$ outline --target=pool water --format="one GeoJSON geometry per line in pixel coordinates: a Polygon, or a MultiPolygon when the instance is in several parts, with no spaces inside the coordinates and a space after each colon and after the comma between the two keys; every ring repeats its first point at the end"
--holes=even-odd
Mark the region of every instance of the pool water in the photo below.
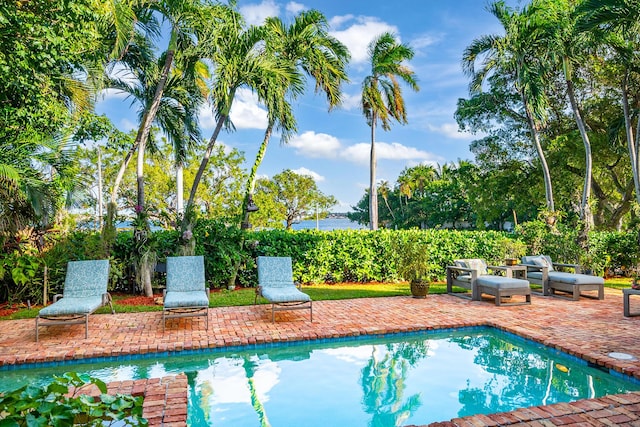
{"type": "Polygon", "coordinates": [[[592,367],[581,360],[493,328],[467,328],[467,329],[393,335],[383,337],[333,340],[275,345],[249,349],[236,348],[229,351],[211,351],[97,364],[77,363],[45,368],[4,370],[0,375],[0,391],[11,389],[28,382],[48,382],[52,374],[71,370],[88,373],[107,381],[158,377],[185,372],[189,382],[189,426],[317,426],[338,425],[361,426],[398,426],[410,424],[424,424],[469,415],[507,411],[523,407],[550,404],[625,392],[640,389],[639,382],[592,367]]]}

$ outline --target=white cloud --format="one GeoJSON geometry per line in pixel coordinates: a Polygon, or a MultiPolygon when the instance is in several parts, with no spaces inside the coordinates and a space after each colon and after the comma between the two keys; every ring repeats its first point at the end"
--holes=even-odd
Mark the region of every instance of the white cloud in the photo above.
{"type": "MultiPolygon", "coordinates": [[[[409,160],[418,162],[423,161],[434,161],[436,156],[428,152],[411,147],[405,146],[399,143],[393,143],[375,142],[377,160],[409,160]]],[[[349,147],[341,152],[341,157],[356,163],[368,164],[370,160],[370,151],[371,147],[369,143],[359,143],[349,147]]]]}
{"type": "Polygon", "coordinates": [[[336,16],[332,17],[329,21],[329,24],[331,28],[337,28],[341,27],[344,23],[349,21],[353,19],[355,15],[349,14],[348,15],[336,16]]]}
{"type": "Polygon", "coordinates": [[[275,16],[279,16],[280,7],[272,0],[264,0],[263,2],[256,4],[252,4],[240,7],[240,11],[249,25],[261,25],[267,17],[275,16]]]}
{"type": "Polygon", "coordinates": [[[433,45],[437,43],[444,38],[442,35],[428,34],[422,34],[412,40],[409,44],[416,50],[424,48],[433,45]]]}
{"type": "Polygon", "coordinates": [[[291,1],[291,2],[287,3],[286,8],[285,6],[286,11],[290,13],[295,15],[306,9],[307,9],[305,5],[291,1]]]}
{"type": "Polygon", "coordinates": [[[325,180],[325,177],[319,174],[318,173],[303,167],[291,171],[299,175],[306,176],[313,178],[315,182],[321,182],[325,180]]]}
{"type": "Polygon", "coordinates": [[[336,137],[322,133],[316,133],[312,131],[307,131],[302,134],[292,137],[288,144],[290,146],[296,149],[296,153],[309,157],[320,158],[333,158],[337,157],[341,148],[341,143],[336,137]]]}
{"type": "Polygon", "coordinates": [[[343,17],[337,17],[331,20],[331,24],[336,28],[340,27],[353,19],[355,19],[355,23],[344,29],[331,31],[331,34],[347,46],[351,54],[352,62],[356,64],[366,62],[368,58],[368,54],[367,49],[370,42],[384,32],[398,33],[398,28],[381,21],[375,17],[370,17],[362,16],[354,18],[351,14],[343,17]]]}
{"type": "Polygon", "coordinates": [[[240,88],[236,93],[230,112],[230,117],[237,129],[266,129],[268,122],[267,111],[260,107],[258,99],[256,95],[248,89],[244,88],[240,88]]]}
{"type": "Polygon", "coordinates": [[[450,138],[455,139],[473,139],[478,137],[469,133],[460,131],[458,125],[455,123],[445,123],[439,126],[428,125],[427,127],[430,131],[442,134],[450,138]]]}
{"type": "Polygon", "coordinates": [[[207,104],[201,106],[198,114],[200,125],[203,130],[211,130],[215,128],[216,122],[215,117],[213,113],[211,105],[207,104]]]}
{"type": "Polygon", "coordinates": [[[357,93],[353,95],[350,95],[346,93],[343,93],[342,100],[342,107],[346,110],[353,110],[361,108],[361,94],[357,93]]]}

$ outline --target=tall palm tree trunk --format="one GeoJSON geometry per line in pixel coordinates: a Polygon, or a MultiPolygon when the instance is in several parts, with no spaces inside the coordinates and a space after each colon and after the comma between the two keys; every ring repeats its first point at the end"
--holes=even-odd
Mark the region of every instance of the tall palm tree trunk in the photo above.
{"type": "MultiPolygon", "coordinates": [[[[625,129],[627,141],[627,145],[630,158],[631,165],[635,189],[636,200],[640,205],[640,145],[637,140],[640,139],[640,118],[637,122],[636,134],[634,140],[634,133],[628,96],[628,83],[629,73],[627,69],[622,84],[623,109],[625,122],[625,129]]],[[[639,228],[637,235],[638,244],[640,245],[640,230],[639,228]]]]}
{"type": "Polygon", "coordinates": [[[247,188],[243,207],[242,218],[244,223],[248,223],[249,217],[249,213],[247,210],[247,205],[250,198],[252,198],[255,190],[257,171],[265,155],[268,144],[269,144],[272,133],[274,122],[270,121],[265,132],[264,137],[249,175],[247,188]]]}
{"type": "Polygon", "coordinates": [[[97,152],[97,178],[98,182],[97,197],[97,220],[96,222],[98,231],[102,229],[103,213],[103,193],[102,173],[101,158],[101,151],[99,146],[96,148],[97,152]]]}
{"type": "Polygon", "coordinates": [[[195,177],[191,188],[190,195],[185,208],[185,216],[183,217],[182,228],[184,230],[189,230],[192,226],[191,222],[193,218],[190,214],[192,210],[196,195],[197,189],[207,166],[218,137],[224,123],[227,119],[228,113],[219,116],[216,126],[208,144],[195,177]]]}
{"type": "MultiPolygon", "coordinates": [[[[249,176],[247,188],[242,208],[240,229],[244,229],[250,227],[248,205],[254,194],[255,184],[258,168],[264,157],[272,133],[274,122],[270,121],[264,135],[264,137],[258,152],[249,176]]],[[[240,268],[241,260],[239,257],[234,264],[234,269],[228,281],[228,287],[235,286],[235,282],[240,268]]],[[[240,249],[242,249],[244,242],[244,234],[240,241],[240,249]]]]}
{"type": "Polygon", "coordinates": [[[582,198],[580,210],[580,218],[585,222],[585,234],[593,227],[593,216],[590,209],[589,202],[591,191],[592,163],[592,156],[590,140],[586,131],[586,127],[582,118],[577,103],[572,80],[566,79],[567,91],[575,119],[585,147],[585,174],[582,198]]]}
{"type": "Polygon", "coordinates": [[[179,215],[183,214],[184,210],[184,194],[183,165],[180,163],[176,165],[176,213],[179,215]]]}
{"type": "Polygon", "coordinates": [[[375,139],[376,117],[375,113],[373,113],[371,123],[371,139],[370,162],[370,185],[369,206],[370,226],[370,230],[378,230],[378,203],[377,198],[376,175],[376,162],[375,139]]]}
{"type": "Polygon", "coordinates": [[[555,210],[553,195],[552,185],[549,168],[543,151],[541,146],[538,127],[532,112],[531,111],[525,95],[522,93],[522,97],[524,104],[527,117],[532,134],[532,137],[536,151],[541,162],[543,173],[545,189],[545,193],[547,208],[550,212],[554,212],[555,210]]]}
{"type": "Polygon", "coordinates": [[[640,204],[640,144],[637,144],[637,139],[640,134],[640,121],[639,119],[636,137],[634,140],[634,131],[631,116],[628,94],[628,70],[625,74],[622,84],[622,100],[625,124],[625,129],[627,142],[627,146],[630,158],[632,172],[634,181],[636,197],[636,201],[640,204]]]}
{"type": "Polygon", "coordinates": [[[153,100],[148,110],[145,115],[138,134],[139,140],[137,143],[138,147],[137,170],[137,205],[144,208],[144,177],[143,173],[144,165],[144,155],[148,138],[152,124],[155,119],[162,97],[171,68],[174,56],[174,50],[168,49],[164,65],[161,76],[156,87],[153,100]]]}

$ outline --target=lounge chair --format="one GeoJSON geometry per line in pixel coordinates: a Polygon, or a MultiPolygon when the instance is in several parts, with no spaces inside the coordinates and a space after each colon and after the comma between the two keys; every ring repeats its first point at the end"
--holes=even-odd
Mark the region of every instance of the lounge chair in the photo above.
{"type": "MultiPolygon", "coordinates": [[[[462,259],[453,261],[455,265],[447,267],[447,293],[455,295],[452,288],[456,286],[471,290],[471,299],[477,301],[481,300],[483,294],[488,294],[494,296],[496,305],[518,305],[531,303],[531,289],[528,281],[523,279],[514,278],[512,269],[507,266],[488,266],[484,260],[480,259],[462,259]],[[510,298],[517,295],[526,297],[524,301],[503,302],[502,298],[510,298]],[[496,274],[489,274],[489,270],[493,270],[496,274]]],[[[459,296],[468,297],[468,295],[457,295],[459,296]]]]}
{"type": "Polygon", "coordinates": [[[272,322],[275,322],[275,312],[284,310],[305,309],[310,309],[310,320],[313,321],[312,304],[311,298],[306,294],[300,291],[298,286],[293,282],[292,263],[290,257],[274,257],[260,256],[257,258],[258,280],[258,285],[254,304],[257,303],[258,296],[261,296],[271,303],[272,307],[272,322]]]}
{"type": "Polygon", "coordinates": [[[563,296],[556,294],[557,290],[571,295],[571,299],[576,301],[582,296],[591,298],[604,299],[604,278],[585,274],[581,274],[580,266],[576,264],[565,264],[552,262],[551,257],[544,255],[539,255],[535,256],[526,256],[522,257],[522,265],[527,266],[527,279],[530,283],[542,286],[543,295],[563,296]],[[569,272],[559,271],[556,269],[573,269],[573,273],[569,272]],[[597,295],[585,294],[586,291],[597,291],[597,295]]]}
{"type": "Polygon", "coordinates": [[[68,262],[63,292],[54,296],[54,303],[40,310],[36,318],[36,343],[39,339],[39,327],[56,325],[85,324],[85,339],[88,339],[88,323],[89,315],[102,306],[107,304],[111,305],[111,311],[115,314],[110,295],[107,290],[109,275],[109,260],[92,260],[88,261],[72,261],[68,262]]]}
{"type": "Polygon", "coordinates": [[[204,317],[207,331],[208,325],[209,291],[205,283],[204,256],[180,256],[178,257],[167,257],[166,270],[166,287],[163,300],[163,332],[166,328],[166,319],[188,317],[204,317]]]}

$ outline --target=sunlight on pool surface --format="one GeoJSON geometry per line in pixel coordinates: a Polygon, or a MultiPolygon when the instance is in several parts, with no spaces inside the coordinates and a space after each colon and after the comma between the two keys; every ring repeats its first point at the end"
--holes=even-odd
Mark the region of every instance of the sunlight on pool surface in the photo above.
{"type": "MultiPolygon", "coordinates": [[[[447,331],[313,343],[301,343],[229,352],[212,352],[186,356],[172,356],[154,360],[144,359],[98,365],[78,364],[49,368],[47,372],[83,371],[107,381],[167,376],[185,371],[189,381],[189,425],[242,426],[340,425],[361,426],[394,426],[447,420],[460,416],[507,411],[523,407],[596,397],[640,389],[639,384],[588,366],[584,362],[500,331],[489,328],[470,328],[465,330],[447,331]]],[[[47,377],[45,370],[18,370],[3,371],[0,389],[15,388],[15,384],[33,381],[34,376],[47,377]]]]}

